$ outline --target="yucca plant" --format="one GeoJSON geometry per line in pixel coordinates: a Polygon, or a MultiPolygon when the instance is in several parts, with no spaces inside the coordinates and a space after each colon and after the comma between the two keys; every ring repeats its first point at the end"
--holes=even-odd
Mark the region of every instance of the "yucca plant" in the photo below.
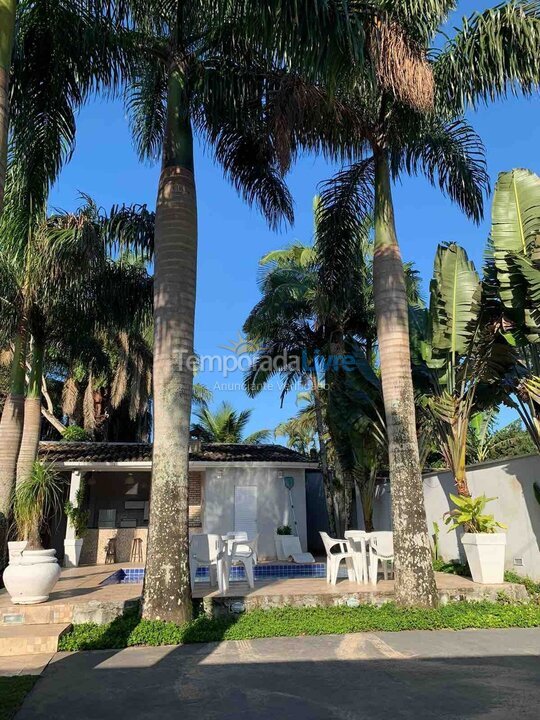
{"type": "Polygon", "coordinates": [[[50,465],[36,460],[29,476],[16,487],[13,500],[13,513],[18,539],[27,541],[27,550],[42,550],[41,533],[48,518],[62,510],[62,500],[63,486],[60,478],[50,465]]]}

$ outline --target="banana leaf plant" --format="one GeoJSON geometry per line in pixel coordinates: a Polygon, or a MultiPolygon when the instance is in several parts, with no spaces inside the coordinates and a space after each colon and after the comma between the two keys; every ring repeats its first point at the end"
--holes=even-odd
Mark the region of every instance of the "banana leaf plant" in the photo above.
{"type": "Polygon", "coordinates": [[[531,171],[524,169],[515,169],[509,172],[500,173],[496,184],[492,208],[492,223],[487,252],[488,259],[486,271],[502,308],[505,339],[515,348],[518,360],[512,371],[507,374],[504,385],[506,390],[505,404],[517,411],[537,448],[540,452],[540,178],[531,171]]]}
{"type": "Polygon", "coordinates": [[[478,411],[495,404],[499,395],[500,379],[515,363],[515,356],[512,348],[502,335],[500,321],[490,305],[487,290],[465,250],[455,243],[439,245],[435,258],[433,279],[430,284],[430,309],[416,312],[414,337],[418,343],[412,361],[419,363],[423,382],[417,385],[420,411],[426,415],[444,459],[453,474],[458,492],[462,496],[470,496],[466,475],[467,447],[471,418],[478,411]]]}

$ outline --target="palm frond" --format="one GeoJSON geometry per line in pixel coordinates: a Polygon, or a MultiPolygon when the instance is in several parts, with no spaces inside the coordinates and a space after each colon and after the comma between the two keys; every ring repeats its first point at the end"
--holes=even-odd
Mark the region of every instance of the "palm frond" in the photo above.
{"type": "Polygon", "coordinates": [[[321,186],[320,201],[315,210],[316,244],[320,267],[319,274],[319,282],[329,295],[342,296],[350,279],[351,269],[357,267],[360,259],[359,243],[366,245],[366,239],[370,229],[370,223],[365,220],[370,217],[373,205],[373,187],[374,179],[372,158],[368,158],[342,170],[321,186]]]}
{"type": "Polygon", "coordinates": [[[292,224],[294,218],[292,197],[285,183],[278,165],[276,154],[265,134],[255,127],[244,126],[240,131],[232,125],[220,124],[221,126],[209,129],[210,141],[213,145],[216,158],[223,168],[225,175],[247,202],[258,206],[272,228],[277,228],[283,220],[292,224]]]}
{"type": "Polygon", "coordinates": [[[159,58],[149,58],[144,62],[139,64],[131,79],[126,94],[126,107],[130,117],[130,124],[136,150],[140,158],[152,161],[157,161],[161,155],[167,115],[166,109],[167,93],[167,72],[166,65],[159,58]]]}
{"type": "Polygon", "coordinates": [[[489,193],[489,177],[487,173],[483,144],[479,137],[467,122],[460,118],[445,122],[436,117],[424,119],[411,117],[407,123],[401,116],[400,124],[405,130],[405,137],[400,137],[398,127],[395,133],[389,132],[389,139],[392,168],[395,176],[404,171],[410,174],[423,173],[433,185],[437,185],[471,218],[478,223],[482,217],[484,193],[489,193]]]}
{"type": "Polygon", "coordinates": [[[243,442],[247,444],[261,444],[267,441],[271,436],[271,431],[267,429],[259,430],[252,433],[244,438],[243,442]]]}
{"type": "Polygon", "coordinates": [[[463,19],[462,25],[454,37],[448,40],[440,52],[435,54],[434,67],[437,89],[438,103],[457,114],[463,113],[466,109],[518,91],[529,95],[538,88],[540,80],[540,5],[537,0],[512,0],[463,19]]]}

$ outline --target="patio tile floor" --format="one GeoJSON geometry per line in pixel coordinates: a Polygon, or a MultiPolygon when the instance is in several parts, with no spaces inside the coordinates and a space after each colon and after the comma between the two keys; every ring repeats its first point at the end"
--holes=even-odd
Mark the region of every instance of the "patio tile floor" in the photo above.
{"type": "MultiPolygon", "coordinates": [[[[55,590],[48,601],[39,605],[29,606],[13,605],[5,589],[0,592],[0,625],[26,623],[40,624],[94,621],[102,623],[108,622],[120,614],[127,606],[136,602],[142,593],[142,584],[99,584],[117,570],[129,567],[141,567],[140,564],[120,563],[111,565],[86,566],[64,570],[55,590]]],[[[376,587],[340,580],[336,586],[328,585],[324,579],[312,578],[270,578],[257,581],[253,590],[243,581],[231,582],[228,593],[220,598],[218,590],[205,583],[197,583],[194,593],[194,598],[203,598],[212,603],[227,605],[231,598],[244,599],[245,608],[260,607],[277,607],[285,605],[308,606],[342,604],[353,598],[361,602],[383,602],[391,599],[393,592],[393,580],[380,580],[376,587]]],[[[494,600],[501,589],[511,597],[523,599],[527,596],[522,585],[509,584],[484,586],[475,584],[469,579],[436,572],[437,586],[443,600],[466,598],[480,599],[486,596],[494,600]]]]}

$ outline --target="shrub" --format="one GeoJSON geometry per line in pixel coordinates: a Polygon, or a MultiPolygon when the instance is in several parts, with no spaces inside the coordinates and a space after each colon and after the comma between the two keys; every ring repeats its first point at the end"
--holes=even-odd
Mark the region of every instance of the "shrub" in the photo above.
{"type": "Polygon", "coordinates": [[[287,536],[292,535],[292,530],[290,526],[286,525],[282,526],[278,526],[276,531],[277,535],[285,535],[287,536]]]}
{"type": "Polygon", "coordinates": [[[441,559],[433,560],[433,567],[436,572],[441,572],[449,574],[454,574],[460,576],[469,577],[471,576],[469,567],[467,563],[462,563],[458,560],[452,560],[448,561],[441,559]]]}
{"type": "Polygon", "coordinates": [[[62,440],[68,442],[83,442],[88,441],[91,439],[89,435],[86,430],[81,427],[77,425],[71,425],[66,427],[62,434],[62,440]]]}
{"type": "Polygon", "coordinates": [[[526,589],[529,595],[534,598],[535,597],[540,596],[540,583],[533,580],[527,576],[523,577],[512,571],[505,571],[504,578],[505,582],[522,584],[526,589]]]}
{"type": "Polygon", "coordinates": [[[494,533],[500,528],[505,530],[507,526],[495,520],[493,515],[484,514],[486,504],[497,498],[488,498],[484,495],[475,498],[450,494],[450,498],[457,508],[445,513],[445,524],[450,525],[449,531],[462,527],[465,532],[474,533],[494,533]]]}
{"type": "Polygon", "coordinates": [[[75,531],[75,536],[79,539],[83,537],[87,530],[89,515],[89,510],[82,510],[85,500],[85,485],[83,480],[76,494],[76,504],[74,504],[69,500],[65,501],[64,509],[66,516],[73,527],[75,531]]]}

